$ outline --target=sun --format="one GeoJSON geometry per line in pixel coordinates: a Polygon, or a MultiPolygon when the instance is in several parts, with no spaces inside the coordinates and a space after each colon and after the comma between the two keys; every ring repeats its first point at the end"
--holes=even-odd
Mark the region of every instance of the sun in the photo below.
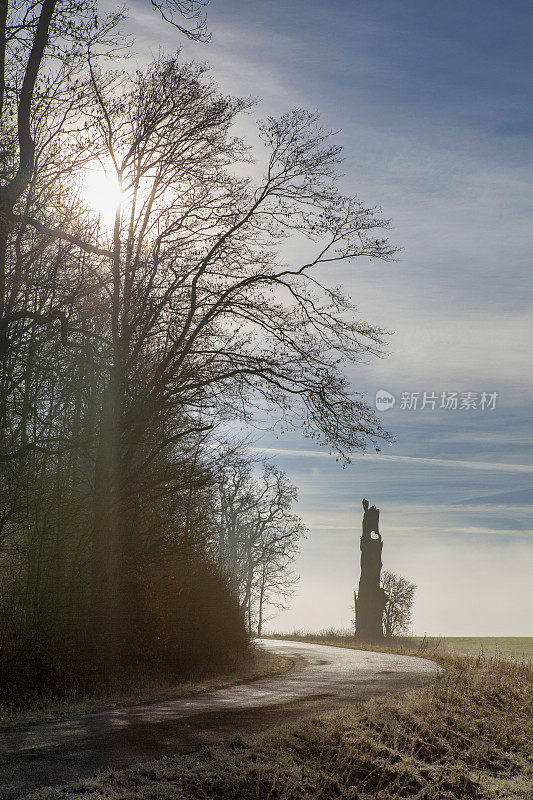
{"type": "Polygon", "coordinates": [[[86,169],[80,177],[79,182],[79,189],[80,197],[88,208],[99,217],[100,227],[103,231],[110,232],[113,228],[117,209],[123,201],[124,197],[119,185],[116,174],[112,168],[107,168],[99,163],[95,163],[86,169]]]}

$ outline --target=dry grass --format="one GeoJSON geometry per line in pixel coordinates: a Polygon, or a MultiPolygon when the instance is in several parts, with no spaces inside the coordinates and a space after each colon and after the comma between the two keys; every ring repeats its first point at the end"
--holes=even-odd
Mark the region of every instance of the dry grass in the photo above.
{"type": "MultiPolygon", "coordinates": [[[[268,639],[307,642],[329,646],[413,656],[432,659],[448,669],[454,669],[460,657],[464,654],[447,651],[443,646],[441,639],[424,637],[396,637],[377,643],[367,643],[356,640],[353,634],[333,629],[313,633],[294,631],[289,634],[270,634],[263,637],[268,639]]],[[[498,659],[502,655],[498,653],[498,659]]]]}
{"type": "Polygon", "coordinates": [[[502,659],[454,658],[452,669],[428,686],[405,695],[378,699],[347,713],[318,717],[248,742],[236,741],[228,748],[207,752],[198,757],[169,760],[103,777],[66,790],[51,790],[37,797],[88,800],[193,800],[255,800],[265,798],[284,800],[396,800],[407,798],[419,800],[462,800],[466,798],[524,800],[533,798],[533,714],[532,675],[530,666],[522,662],[502,659]]]}

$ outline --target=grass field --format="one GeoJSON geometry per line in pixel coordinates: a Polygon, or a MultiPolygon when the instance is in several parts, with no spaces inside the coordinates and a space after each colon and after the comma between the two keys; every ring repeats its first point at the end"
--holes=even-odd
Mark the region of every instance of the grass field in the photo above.
{"type": "MultiPolygon", "coordinates": [[[[513,658],[528,662],[533,662],[533,637],[442,637],[432,636],[414,637],[396,637],[390,641],[385,641],[380,649],[391,649],[398,652],[406,651],[438,656],[455,655],[476,656],[483,655],[488,658],[500,657],[505,658],[513,658]]],[[[276,638],[301,641],[311,641],[324,644],[343,645],[348,647],[361,646],[356,643],[352,633],[340,630],[330,629],[317,632],[307,632],[296,630],[290,633],[272,633],[269,638],[276,638]]]]}
{"type": "Polygon", "coordinates": [[[441,647],[443,651],[450,653],[476,656],[482,654],[488,657],[501,656],[505,658],[515,658],[533,661],[533,637],[435,637],[436,647],[441,647]]]}

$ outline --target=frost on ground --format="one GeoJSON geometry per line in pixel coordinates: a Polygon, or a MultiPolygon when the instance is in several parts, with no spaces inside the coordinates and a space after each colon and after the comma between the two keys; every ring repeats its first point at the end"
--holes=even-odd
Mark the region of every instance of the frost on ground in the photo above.
{"type": "Polygon", "coordinates": [[[374,700],[347,713],[317,717],[251,741],[236,740],[227,748],[207,751],[196,757],[166,760],[64,788],[37,793],[33,798],[95,800],[197,799],[228,800],[275,798],[279,800],[330,800],[390,800],[409,797],[418,800],[462,800],[468,798],[523,800],[533,797],[533,706],[531,665],[507,659],[455,659],[453,668],[430,685],[405,695],[374,700]]]}

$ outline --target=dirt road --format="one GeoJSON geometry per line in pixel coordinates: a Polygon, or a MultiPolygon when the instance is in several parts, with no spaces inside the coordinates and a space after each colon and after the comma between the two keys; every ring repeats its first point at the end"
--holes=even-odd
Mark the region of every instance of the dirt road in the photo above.
{"type": "Polygon", "coordinates": [[[434,677],[440,669],[432,662],[418,658],[285,641],[261,640],[260,645],[268,650],[294,659],[294,666],[288,673],[247,684],[174,700],[28,724],[0,726],[0,799],[10,800],[36,789],[67,783],[111,769],[118,769],[171,755],[190,753],[231,739],[240,734],[246,735],[284,724],[306,716],[335,709],[384,694],[402,692],[420,685],[434,677]]]}

